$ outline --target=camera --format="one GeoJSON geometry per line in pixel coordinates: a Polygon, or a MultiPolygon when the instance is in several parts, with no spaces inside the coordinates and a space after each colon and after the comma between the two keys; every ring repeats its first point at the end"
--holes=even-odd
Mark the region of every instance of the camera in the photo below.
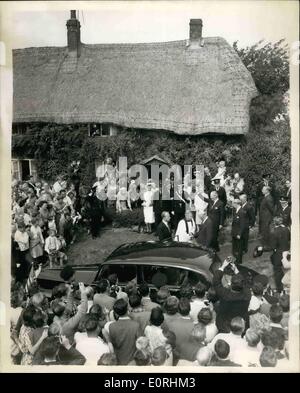
{"type": "Polygon", "coordinates": [[[74,281],[74,282],[71,283],[71,288],[73,292],[74,290],[74,292],[78,290],[79,290],[79,283],[74,281]]]}

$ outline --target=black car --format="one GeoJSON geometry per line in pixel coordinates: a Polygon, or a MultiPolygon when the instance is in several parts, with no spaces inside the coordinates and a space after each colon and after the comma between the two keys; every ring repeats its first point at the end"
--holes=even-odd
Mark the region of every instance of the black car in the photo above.
{"type": "MultiPolygon", "coordinates": [[[[200,281],[205,282],[209,288],[213,276],[213,272],[221,265],[220,260],[217,254],[194,245],[188,243],[148,241],[149,242],[142,242],[123,244],[111,253],[103,262],[87,265],[73,266],[75,272],[75,281],[82,282],[87,285],[94,285],[100,280],[112,274],[116,274],[118,278],[119,286],[124,288],[130,281],[135,280],[138,285],[145,282],[152,288],[163,285],[167,285],[172,293],[177,292],[182,284],[189,284],[193,287],[200,281]]],[[[41,272],[38,278],[38,283],[41,288],[47,292],[51,292],[52,288],[63,281],[60,276],[60,268],[55,269],[47,269],[41,272]]]]}

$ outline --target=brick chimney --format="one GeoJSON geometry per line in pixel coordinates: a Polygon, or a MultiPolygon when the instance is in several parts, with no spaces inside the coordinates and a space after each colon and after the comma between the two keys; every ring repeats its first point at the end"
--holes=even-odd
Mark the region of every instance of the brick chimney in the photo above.
{"type": "Polygon", "coordinates": [[[190,19],[190,30],[189,41],[189,45],[194,46],[203,46],[203,42],[202,31],[203,24],[202,19],[190,19]]]}
{"type": "Polygon", "coordinates": [[[75,9],[70,11],[71,17],[67,22],[66,27],[67,25],[67,40],[69,53],[80,55],[80,47],[81,43],[80,38],[80,28],[81,26],[79,21],[76,17],[76,13],[75,9]]]}

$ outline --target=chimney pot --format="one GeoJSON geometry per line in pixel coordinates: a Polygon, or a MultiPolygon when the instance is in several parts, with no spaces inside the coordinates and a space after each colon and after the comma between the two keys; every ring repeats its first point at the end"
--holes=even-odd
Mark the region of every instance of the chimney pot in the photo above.
{"type": "Polygon", "coordinates": [[[202,39],[202,30],[203,24],[202,19],[190,19],[190,37],[189,37],[191,42],[196,42],[194,41],[200,42],[202,39]]]}

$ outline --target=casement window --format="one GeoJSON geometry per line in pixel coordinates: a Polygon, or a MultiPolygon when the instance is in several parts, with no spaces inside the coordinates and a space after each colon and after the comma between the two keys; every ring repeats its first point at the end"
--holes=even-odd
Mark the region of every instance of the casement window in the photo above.
{"type": "Polygon", "coordinates": [[[89,124],[89,136],[94,137],[99,136],[104,137],[117,135],[117,127],[114,125],[106,123],[93,123],[89,124]]]}
{"type": "Polygon", "coordinates": [[[33,176],[35,181],[37,177],[36,164],[36,160],[30,159],[12,159],[11,169],[12,175],[13,178],[19,180],[23,181],[28,180],[29,176],[33,176]]]}

